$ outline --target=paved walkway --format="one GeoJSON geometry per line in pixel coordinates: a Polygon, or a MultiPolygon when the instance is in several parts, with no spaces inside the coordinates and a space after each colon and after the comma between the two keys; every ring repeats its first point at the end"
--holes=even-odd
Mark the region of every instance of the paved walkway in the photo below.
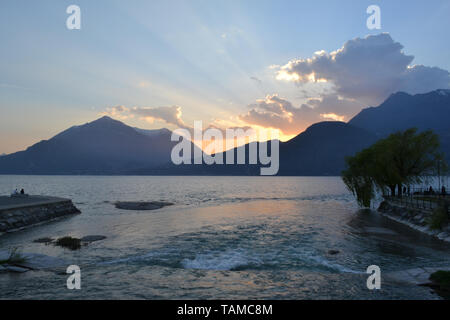
{"type": "Polygon", "coordinates": [[[6,196],[0,196],[0,211],[19,208],[27,207],[31,206],[47,204],[69,201],[70,199],[46,196],[31,195],[27,196],[14,197],[6,196]]]}
{"type": "Polygon", "coordinates": [[[398,271],[386,273],[386,277],[387,277],[393,280],[398,281],[419,285],[430,283],[429,277],[433,273],[439,270],[450,271],[450,268],[432,268],[427,267],[423,268],[417,268],[398,271]]]}

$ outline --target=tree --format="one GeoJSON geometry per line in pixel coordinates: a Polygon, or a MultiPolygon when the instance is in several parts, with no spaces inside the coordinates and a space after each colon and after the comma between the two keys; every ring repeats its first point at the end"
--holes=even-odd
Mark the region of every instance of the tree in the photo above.
{"type": "Polygon", "coordinates": [[[440,146],[438,136],[431,131],[426,131],[418,133],[416,127],[402,132],[397,132],[384,139],[380,140],[368,148],[363,150],[352,157],[346,159],[347,168],[342,172],[342,178],[347,187],[356,197],[359,204],[365,207],[370,207],[371,200],[375,197],[376,191],[380,191],[384,195],[389,191],[394,196],[397,188],[397,195],[402,196],[402,185],[408,185],[422,183],[426,176],[434,175],[440,163],[443,159],[443,155],[439,151],[440,146]]]}

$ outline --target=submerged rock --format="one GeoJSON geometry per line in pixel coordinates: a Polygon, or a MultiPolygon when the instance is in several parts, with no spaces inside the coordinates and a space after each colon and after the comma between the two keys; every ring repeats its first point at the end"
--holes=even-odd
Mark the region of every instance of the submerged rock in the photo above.
{"type": "MultiPolygon", "coordinates": [[[[88,235],[81,238],[81,239],[68,236],[61,237],[55,240],[49,237],[45,237],[34,240],[33,242],[37,243],[52,244],[65,248],[71,249],[72,250],[76,250],[80,249],[84,245],[88,245],[89,243],[106,239],[108,237],[101,235],[88,235]]],[[[0,258],[7,255],[0,252],[0,258]]]]}
{"type": "Polygon", "coordinates": [[[340,251],[338,250],[330,250],[329,249],[328,254],[333,255],[340,253],[340,251]]]}
{"type": "Polygon", "coordinates": [[[13,264],[16,266],[25,268],[33,270],[38,270],[55,268],[67,266],[68,264],[66,261],[58,258],[41,254],[25,253],[21,255],[24,259],[24,262],[20,262],[13,264]]]}
{"type": "Polygon", "coordinates": [[[44,238],[41,238],[33,240],[34,243],[46,243],[46,244],[51,242],[55,240],[52,238],[46,237],[42,237],[44,238]]]}
{"type": "Polygon", "coordinates": [[[4,267],[6,270],[10,272],[21,273],[27,272],[29,269],[24,268],[15,266],[8,265],[4,265],[4,267]]]}
{"type": "Polygon", "coordinates": [[[98,235],[87,235],[89,236],[85,236],[80,239],[83,242],[93,242],[102,240],[107,238],[106,236],[98,235]]]}
{"type": "Polygon", "coordinates": [[[56,240],[55,245],[60,246],[64,248],[67,248],[72,250],[76,250],[81,248],[81,241],[80,239],[67,236],[65,237],[63,237],[56,240]]]}
{"type": "Polygon", "coordinates": [[[147,202],[130,202],[126,201],[128,202],[116,202],[115,205],[116,208],[126,210],[154,210],[162,208],[166,206],[169,206],[174,204],[170,202],[157,201],[147,202]]]}

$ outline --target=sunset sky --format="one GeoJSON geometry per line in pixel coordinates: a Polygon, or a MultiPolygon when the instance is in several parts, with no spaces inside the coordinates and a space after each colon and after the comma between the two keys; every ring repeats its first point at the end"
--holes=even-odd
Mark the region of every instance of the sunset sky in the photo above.
{"type": "Polygon", "coordinates": [[[171,129],[192,127],[195,120],[203,120],[204,126],[273,128],[280,129],[282,141],[291,138],[313,123],[325,120],[347,120],[365,107],[378,105],[393,92],[421,93],[440,88],[450,88],[450,40],[450,1],[273,1],[239,0],[123,1],[47,0],[43,1],[1,0],[0,8],[0,154],[15,152],[41,140],[46,139],[71,126],[85,123],[107,114],[130,125],[148,129],[167,127],[171,129]],[[375,3],[381,7],[381,30],[369,30],[366,26],[366,7],[375,3]],[[81,30],[67,30],[66,25],[66,7],[76,3],[81,9],[81,30]]]}

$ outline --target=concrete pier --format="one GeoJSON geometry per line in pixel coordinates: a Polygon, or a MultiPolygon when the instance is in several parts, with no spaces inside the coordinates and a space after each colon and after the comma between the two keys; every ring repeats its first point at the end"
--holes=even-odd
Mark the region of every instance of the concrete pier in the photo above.
{"type": "Polygon", "coordinates": [[[0,233],[14,231],[60,218],[68,215],[80,213],[80,211],[73,205],[72,200],[63,198],[44,196],[28,195],[30,196],[16,196],[12,197],[6,196],[0,196],[0,233]]]}

